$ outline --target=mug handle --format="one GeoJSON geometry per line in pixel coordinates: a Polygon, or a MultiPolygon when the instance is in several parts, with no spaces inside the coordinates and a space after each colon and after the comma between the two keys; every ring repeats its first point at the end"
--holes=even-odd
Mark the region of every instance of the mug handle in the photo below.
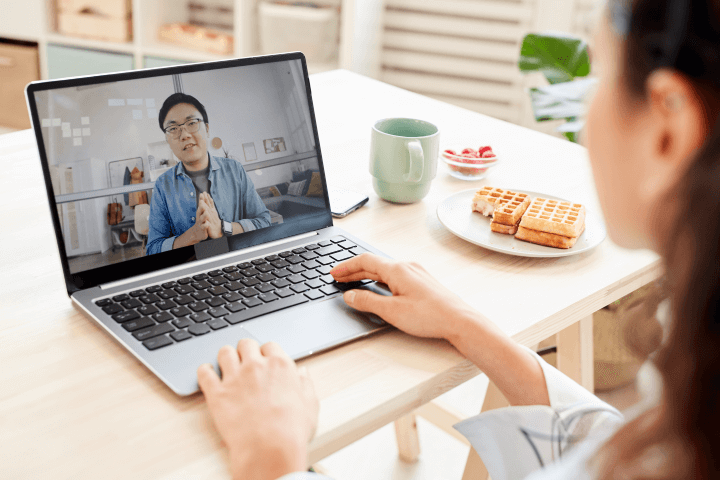
{"type": "Polygon", "coordinates": [[[410,160],[409,171],[404,176],[404,182],[420,183],[424,172],[424,153],[420,142],[416,140],[408,142],[407,146],[409,151],[409,156],[410,160]]]}

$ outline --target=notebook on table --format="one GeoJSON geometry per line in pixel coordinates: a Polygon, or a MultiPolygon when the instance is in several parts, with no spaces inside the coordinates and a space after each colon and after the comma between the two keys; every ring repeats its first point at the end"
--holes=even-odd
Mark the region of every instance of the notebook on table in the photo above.
{"type": "Polygon", "coordinates": [[[333,225],[306,64],[302,53],[284,54],[29,83],[26,90],[68,295],[86,313],[179,396],[197,392],[196,369],[202,362],[215,364],[219,347],[246,338],[278,342],[293,359],[300,359],[389,327],[379,317],[350,309],[342,300],[342,290],[361,288],[389,295],[384,286],[368,280],[340,285],[328,273],[337,263],[365,252],[382,253],[368,244],[333,225]]]}

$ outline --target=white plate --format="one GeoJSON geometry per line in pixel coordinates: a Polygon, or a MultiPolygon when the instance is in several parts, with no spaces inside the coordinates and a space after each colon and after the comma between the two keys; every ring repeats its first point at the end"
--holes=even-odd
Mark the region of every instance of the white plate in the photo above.
{"type": "MultiPolygon", "coordinates": [[[[600,244],[606,238],[606,228],[601,217],[590,212],[586,212],[586,229],[571,249],[562,249],[533,244],[516,239],[514,236],[496,233],[490,230],[491,218],[471,210],[472,200],[478,189],[470,189],[452,195],[441,202],[437,209],[438,217],[441,223],[453,233],[461,238],[472,243],[494,251],[517,256],[542,258],[559,257],[574,255],[589,251],[600,244]]],[[[553,196],[524,190],[511,190],[532,196],[546,198],[552,200],[564,201],[568,200],[553,196]]]]}

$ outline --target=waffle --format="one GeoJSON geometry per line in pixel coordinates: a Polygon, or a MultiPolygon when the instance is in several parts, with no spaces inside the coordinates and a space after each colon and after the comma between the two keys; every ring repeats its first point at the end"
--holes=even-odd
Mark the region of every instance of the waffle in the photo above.
{"type": "Polygon", "coordinates": [[[518,225],[514,225],[512,226],[506,225],[493,221],[490,225],[491,230],[497,233],[511,235],[515,235],[518,230],[518,225]]]}
{"type": "Polygon", "coordinates": [[[514,238],[525,241],[541,245],[550,247],[568,249],[574,246],[579,236],[584,230],[584,224],[582,227],[578,236],[576,237],[567,237],[560,235],[524,228],[521,223],[514,238]]]}
{"type": "Polygon", "coordinates": [[[486,216],[490,216],[492,215],[497,201],[506,191],[502,189],[485,186],[475,193],[472,203],[472,211],[480,213],[486,216]]]}
{"type": "Polygon", "coordinates": [[[493,214],[493,222],[511,226],[517,225],[520,222],[523,215],[531,204],[531,198],[526,194],[512,192],[507,190],[496,202],[493,214]]]}
{"type": "Polygon", "coordinates": [[[533,230],[557,235],[570,238],[578,238],[584,229],[586,212],[584,205],[545,199],[540,197],[534,199],[521,219],[520,226],[527,230],[533,230]]]}

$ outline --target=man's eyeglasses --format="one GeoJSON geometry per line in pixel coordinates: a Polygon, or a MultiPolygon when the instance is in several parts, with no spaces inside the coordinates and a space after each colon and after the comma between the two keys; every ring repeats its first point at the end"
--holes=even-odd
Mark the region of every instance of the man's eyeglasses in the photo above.
{"type": "Polygon", "coordinates": [[[174,139],[176,139],[180,137],[183,126],[188,133],[194,133],[198,131],[203,120],[193,118],[188,120],[182,124],[173,124],[165,128],[164,131],[166,135],[174,139]]]}

